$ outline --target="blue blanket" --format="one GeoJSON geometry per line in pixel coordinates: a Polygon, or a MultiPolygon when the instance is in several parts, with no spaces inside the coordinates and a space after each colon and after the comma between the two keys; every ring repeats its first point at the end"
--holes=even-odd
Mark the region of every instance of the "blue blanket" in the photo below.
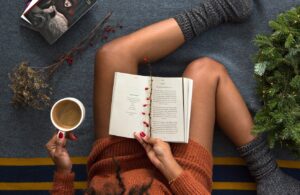
{"type": "MultiPolygon", "coordinates": [[[[11,106],[10,101],[12,93],[8,86],[9,84],[8,73],[22,61],[29,61],[32,66],[44,66],[51,63],[59,55],[68,50],[86,36],[96,23],[101,20],[108,11],[113,11],[112,20],[121,22],[124,28],[114,34],[112,38],[127,34],[154,22],[170,17],[194,6],[202,0],[166,0],[162,1],[156,0],[98,0],[98,5],[94,8],[78,22],[52,46],[48,45],[39,34],[28,29],[20,26],[19,18],[25,6],[23,1],[17,0],[5,0],[0,8],[0,52],[1,65],[0,78],[0,157],[46,157],[47,155],[44,149],[44,145],[53,133],[54,129],[50,122],[49,109],[44,111],[38,111],[26,108],[16,109],[11,106]]],[[[187,43],[171,55],[157,63],[153,67],[154,75],[165,76],[177,76],[181,75],[187,64],[193,60],[202,56],[208,56],[217,60],[224,64],[245,99],[250,110],[254,113],[260,106],[260,101],[256,95],[255,82],[253,78],[253,63],[252,59],[257,49],[253,44],[253,39],[257,33],[269,33],[268,21],[275,18],[277,14],[300,4],[300,0],[271,0],[255,0],[254,12],[250,19],[241,24],[225,24],[210,30],[199,37],[187,43]]],[[[55,76],[51,83],[54,89],[53,101],[68,96],[72,96],[82,100],[87,110],[86,119],[81,127],[75,132],[80,139],[75,143],[70,143],[69,150],[72,156],[87,156],[93,141],[93,120],[92,105],[94,57],[96,50],[104,43],[100,41],[81,55],[72,66],[63,66],[55,76]]],[[[237,155],[232,145],[218,130],[215,135],[214,152],[215,156],[233,156],[237,155]]],[[[283,159],[292,159],[292,155],[277,149],[277,157],[283,159]]],[[[141,68],[140,73],[147,74],[147,68],[141,68]]]]}

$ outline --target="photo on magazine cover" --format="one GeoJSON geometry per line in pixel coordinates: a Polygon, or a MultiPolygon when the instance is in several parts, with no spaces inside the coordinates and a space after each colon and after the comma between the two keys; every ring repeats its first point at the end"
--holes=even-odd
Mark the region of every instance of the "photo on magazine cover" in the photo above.
{"type": "Polygon", "coordinates": [[[83,15],[95,4],[96,0],[40,0],[37,4],[32,7],[25,15],[32,25],[31,28],[40,32],[51,45],[53,43],[64,33],[83,15]]]}

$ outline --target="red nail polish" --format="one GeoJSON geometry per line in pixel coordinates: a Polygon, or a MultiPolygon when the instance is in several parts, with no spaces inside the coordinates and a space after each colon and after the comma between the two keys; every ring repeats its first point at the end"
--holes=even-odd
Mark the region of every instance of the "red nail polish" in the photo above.
{"type": "Polygon", "coordinates": [[[145,115],[147,113],[143,112],[142,111],[142,115],[145,115]]]}
{"type": "Polygon", "coordinates": [[[147,100],[150,100],[150,98],[147,98],[147,100]]]}
{"type": "Polygon", "coordinates": [[[63,138],[63,133],[61,132],[60,131],[58,136],[60,140],[61,139],[63,138]]]}
{"type": "Polygon", "coordinates": [[[146,87],[145,90],[148,90],[150,88],[146,87]]]}
{"type": "Polygon", "coordinates": [[[144,104],[143,107],[146,107],[147,105],[148,104],[144,104]]]}
{"type": "Polygon", "coordinates": [[[146,135],[144,132],[140,132],[140,136],[143,137],[147,136],[146,135]]]}

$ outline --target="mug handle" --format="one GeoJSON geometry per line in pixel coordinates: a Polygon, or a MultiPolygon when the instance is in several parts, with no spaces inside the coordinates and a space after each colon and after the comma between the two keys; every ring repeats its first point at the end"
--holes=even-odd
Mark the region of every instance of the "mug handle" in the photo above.
{"type": "Polygon", "coordinates": [[[57,138],[59,138],[59,134],[62,133],[64,138],[66,136],[66,132],[61,130],[58,130],[57,134],[57,138]]]}

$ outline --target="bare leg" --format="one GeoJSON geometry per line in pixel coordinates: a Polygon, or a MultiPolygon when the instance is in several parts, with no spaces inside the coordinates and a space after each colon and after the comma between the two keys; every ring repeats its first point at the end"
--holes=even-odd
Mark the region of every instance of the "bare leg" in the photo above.
{"type": "Polygon", "coordinates": [[[94,110],[95,132],[96,139],[108,136],[109,121],[114,73],[118,71],[121,72],[137,74],[138,64],[142,62],[144,57],[147,56],[152,61],[157,60],[171,53],[184,43],[184,37],[179,26],[174,19],[168,19],[151,25],[126,36],[116,39],[102,47],[97,53],[95,65],[94,86],[94,110]]]}
{"type": "MultiPolygon", "coordinates": [[[[251,134],[251,129],[253,125],[251,116],[248,111],[244,102],[225,69],[220,63],[208,58],[202,58],[191,63],[184,72],[184,76],[194,79],[194,89],[192,107],[190,137],[211,152],[212,145],[213,129],[215,121],[217,121],[228,137],[238,146],[243,146],[239,148],[242,155],[246,160],[252,175],[258,180],[258,194],[299,194],[300,190],[299,182],[283,174],[276,166],[276,161],[270,153],[266,145],[258,139],[253,140],[254,138],[251,134]]],[[[184,37],[179,27],[173,18],[154,24],[129,35],[115,40],[107,44],[97,53],[95,69],[94,98],[94,110],[96,138],[108,137],[108,129],[114,72],[118,71],[130,73],[137,73],[138,64],[142,62],[143,57],[146,56],[152,61],[157,60],[167,55],[184,43],[184,37]]]]}
{"type": "Polygon", "coordinates": [[[183,75],[185,77],[192,78],[193,82],[192,111],[191,112],[190,134],[190,138],[200,144],[210,152],[212,152],[212,143],[214,130],[215,118],[215,106],[216,90],[218,86],[218,75],[220,71],[216,71],[217,66],[213,66],[209,58],[202,58],[192,62],[186,69],[183,75]]]}
{"type": "MultiPolygon", "coordinates": [[[[255,137],[251,133],[253,125],[253,120],[251,115],[245,103],[238,90],[229,76],[225,70],[219,80],[218,89],[216,93],[216,121],[223,131],[236,146],[242,146],[252,141],[255,137]]],[[[218,63],[217,61],[213,63],[218,63]]]]}
{"type": "Polygon", "coordinates": [[[210,152],[212,149],[212,145],[214,126],[216,120],[227,136],[238,146],[244,145],[255,138],[251,135],[252,121],[251,116],[242,98],[223,65],[209,58],[202,58],[197,60],[196,60],[189,65],[185,71],[183,76],[191,78],[194,82],[194,87],[192,101],[192,108],[190,132],[190,138],[198,142],[210,152]]]}
{"type": "Polygon", "coordinates": [[[208,58],[202,58],[191,63],[187,68],[184,75],[193,79],[194,83],[193,100],[192,104],[191,127],[190,137],[211,151],[211,146],[213,131],[214,117],[227,136],[233,141],[236,146],[240,146],[238,149],[241,155],[245,160],[251,174],[257,181],[257,194],[261,195],[284,194],[300,194],[300,182],[282,172],[277,165],[274,157],[270,151],[264,139],[260,136],[255,139],[251,132],[253,124],[251,116],[241,96],[222,64],[208,58]]]}
{"type": "MultiPolygon", "coordinates": [[[[249,141],[253,138],[250,133],[252,125],[251,117],[241,97],[222,65],[208,58],[195,61],[189,65],[183,76],[191,77],[195,82],[195,88],[193,98],[191,126],[191,138],[195,140],[211,152],[214,126],[216,116],[220,125],[232,141],[238,146],[249,141]],[[230,115],[225,113],[231,113],[230,115]]],[[[114,72],[118,71],[136,74],[138,66],[146,56],[153,61],[161,58],[167,55],[184,43],[184,38],[180,29],[174,19],[170,19],[151,25],[136,32],[112,41],[99,50],[96,57],[94,88],[94,109],[96,138],[107,137],[108,133],[110,110],[114,72]]]]}

